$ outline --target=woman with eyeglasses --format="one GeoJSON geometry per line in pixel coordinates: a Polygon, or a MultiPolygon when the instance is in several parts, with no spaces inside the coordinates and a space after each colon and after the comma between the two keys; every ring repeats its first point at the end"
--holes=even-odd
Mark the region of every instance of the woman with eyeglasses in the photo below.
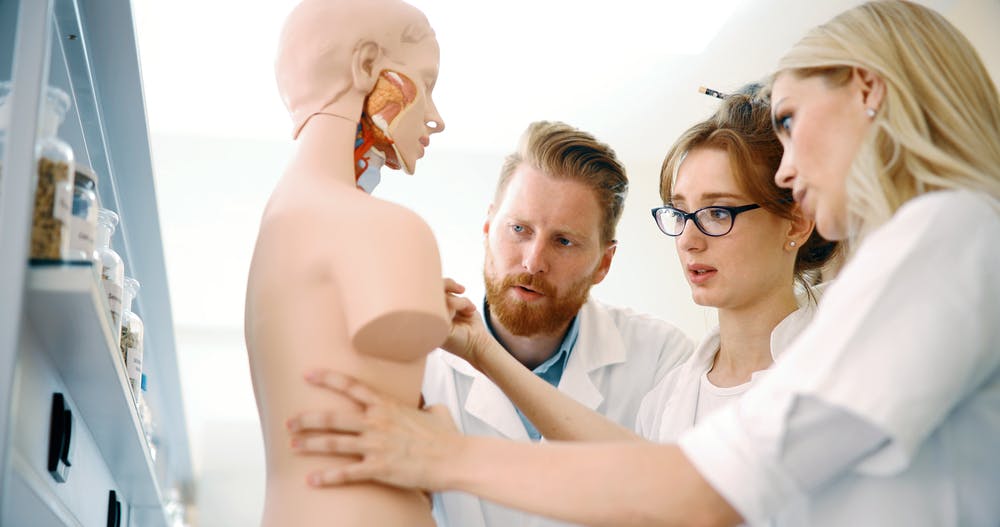
{"type": "MultiPolygon", "coordinates": [[[[849,241],[852,252],[808,325],[770,371],[735,403],[723,407],[681,435],[675,446],[632,441],[532,445],[458,435],[443,412],[402,408],[344,377],[325,376],[326,385],[354,397],[362,410],[336,415],[332,450],[361,458],[352,466],[322,473],[317,480],[329,484],[375,480],[398,486],[469,492],[514,507],[590,525],[763,525],[801,504],[796,525],[995,526],[1000,515],[1000,275],[1000,102],[995,84],[969,41],[939,13],[915,3],[887,0],[860,5],[811,30],[781,61],[771,89],[774,122],[785,148],[776,182],[792,194],[825,237],[849,241]]],[[[732,233],[757,209],[739,213],[732,233]]],[[[701,207],[683,203],[687,214],[701,207]]],[[[684,180],[670,187],[674,197],[684,180]]]]}
{"type": "Polygon", "coordinates": [[[837,244],[823,239],[813,231],[813,222],[800,213],[788,189],[779,188],[773,179],[782,158],[782,148],[771,123],[770,105],[758,95],[760,85],[751,85],[726,98],[714,116],[688,129],[671,148],[664,161],[660,178],[660,194],[665,205],[651,210],[659,230],[674,238],[678,255],[696,304],[718,308],[718,325],[710,331],[684,365],[670,372],[642,402],[637,419],[637,433],[658,442],[669,442],[719,408],[735,400],[766,375],[766,370],[810,321],[815,310],[815,297],[812,288],[819,280],[822,267],[835,257],[837,244]],[[796,296],[796,282],[802,294],[796,296]]]}

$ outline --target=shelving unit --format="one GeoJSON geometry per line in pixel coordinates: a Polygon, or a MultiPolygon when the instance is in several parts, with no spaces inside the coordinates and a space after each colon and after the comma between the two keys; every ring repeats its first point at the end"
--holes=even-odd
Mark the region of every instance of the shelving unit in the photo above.
{"type": "Polygon", "coordinates": [[[115,491],[123,511],[120,525],[167,527],[170,523],[164,511],[165,490],[176,487],[190,504],[194,491],[156,198],[131,0],[1,0],[0,5],[0,80],[11,79],[13,86],[0,181],[0,273],[4,277],[0,291],[0,525],[105,525],[110,491],[115,491]],[[28,266],[28,246],[35,181],[34,145],[45,85],[57,86],[71,96],[72,106],[58,135],[73,148],[77,161],[97,171],[100,206],[117,211],[122,221],[111,243],[126,263],[126,273],[143,283],[132,309],[145,321],[144,368],[152,381],[144,396],[157,421],[159,453],[155,463],[145,439],[122,360],[114,340],[102,286],[93,267],[72,265],[28,266]],[[45,458],[49,435],[49,415],[53,393],[62,393],[73,416],[71,449],[74,460],[65,483],[59,483],[46,471],[45,458]]]}
{"type": "Polygon", "coordinates": [[[154,464],[143,433],[121,355],[112,338],[106,302],[92,267],[65,266],[32,268],[29,272],[25,303],[29,321],[34,326],[43,347],[75,401],[81,417],[87,424],[113,477],[127,502],[137,507],[160,507],[161,492],[155,477],[154,464]]]}

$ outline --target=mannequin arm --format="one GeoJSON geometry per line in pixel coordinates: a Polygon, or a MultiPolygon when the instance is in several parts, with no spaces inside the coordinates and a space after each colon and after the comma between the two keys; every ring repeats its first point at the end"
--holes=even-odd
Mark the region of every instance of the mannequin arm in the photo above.
{"type": "Polygon", "coordinates": [[[408,361],[421,358],[444,342],[448,332],[447,313],[440,294],[441,274],[440,260],[435,240],[428,226],[414,213],[402,207],[372,199],[377,205],[356,220],[366,229],[360,235],[366,237],[344,253],[345,269],[339,284],[349,333],[355,348],[360,352],[391,360],[408,361]]]}
{"type": "Polygon", "coordinates": [[[579,444],[553,443],[541,445],[459,434],[443,406],[424,411],[404,407],[385,399],[358,382],[333,372],[310,376],[313,383],[343,394],[359,403],[358,407],[339,412],[320,426],[309,426],[308,419],[297,418],[288,423],[295,433],[309,432],[293,440],[293,447],[302,453],[329,452],[359,456],[360,462],[311,474],[309,483],[316,486],[340,485],[360,481],[378,481],[399,487],[465,491],[505,505],[571,522],[605,526],[648,525],[736,525],[742,520],[737,512],[712,488],[676,446],[637,441],[579,444]]]}

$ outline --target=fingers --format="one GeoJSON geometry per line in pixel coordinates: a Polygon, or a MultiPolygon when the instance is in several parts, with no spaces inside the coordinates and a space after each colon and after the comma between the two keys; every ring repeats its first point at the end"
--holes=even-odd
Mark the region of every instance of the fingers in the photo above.
{"type": "Polygon", "coordinates": [[[448,311],[460,314],[464,317],[468,317],[475,314],[476,310],[476,306],[472,301],[465,297],[451,296],[447,296],[446,300],[448,311]]]}
{"type": "Polygon", "coordinates": [[[326,432],[330,431],[356,433],[362,431],[364,427],[363,415],[359,412],[344,410],[343,411],[315,412],[308,412],[289,419],[286,423],[288,430],[293,433],[312,432],[326,432]]]}
{"type": "Polygon", "coordinates": [[[362,455],[365,451],[364,446],[360,437],[355,435],[333,435],[327,434],[304,437],[296,437],[291,440],[291,447],[296,453],[305,454],[328,455],[362,455]]]}
{"type": "Polygon", "coordinates": [[[374,463],[370,462],[359,462],[340,467],[321,470],[311,473],[307,479],[308,484],[315,487],[323,487],[341,485],[349,483],[371,481],[376,480],[381,471],[379,467],[374,463]]]}
{"type": "Polygon", "coordinates": [[[465,287],[454,280],[450,278],[445,277],[444,280],[445,292],[448,294],[460,294],[465,292],[465,287]]]}
{"type": "Polygon", "coordinates": [[[333,371],[324,370],[311,372],[306,375],[306,380],[310,383],[316,386],[326,388],[340,393],[365,406],[368,406],[382,403],[381,397],[374,391],[362,383],[350,377],[333,371]]]}

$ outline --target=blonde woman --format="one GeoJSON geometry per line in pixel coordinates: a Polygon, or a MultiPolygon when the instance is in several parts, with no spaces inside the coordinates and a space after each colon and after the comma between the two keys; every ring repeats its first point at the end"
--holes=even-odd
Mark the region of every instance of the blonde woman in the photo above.
{"type": "Polygon", "coordinates": [[[771,90],[775,125],[786,146],[778,180],[814,218],[822,236],[850,240],[854,252],[827,292],[813,321],[770,372],[735,404],[723,408],[679,437],[678,446],[636,442],[530,445],[460,436],[439,410],[420,412],[393,404],[343,376],[323,375],[318,381],[355,398],[362,410],[338,414],[330,443],[337,451],[361,457],[355,465],[317,473],[313,481],[325,485],[372,479],[404,487],[461,490],[538,513],[592,525],[761,524],[780,515],[791,503],[804,504],[801,525],[995,525],[1000,515],[1000,455],[1000,272],[1000,103],[995,86],[970,43],[935,11],[909,2],[889,1],[861,5],[812,30],[781,62],[771,90]]]}

